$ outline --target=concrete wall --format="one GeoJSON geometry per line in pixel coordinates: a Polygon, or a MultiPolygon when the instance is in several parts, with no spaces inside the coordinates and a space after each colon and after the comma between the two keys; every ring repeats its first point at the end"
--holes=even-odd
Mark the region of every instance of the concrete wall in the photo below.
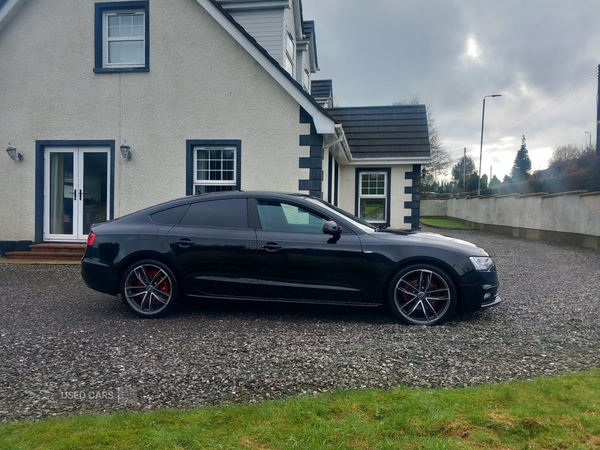
{"type": "Polygon", "coordinates": [[[584,191],[570,192],[550,195],[542,194],[501,196],[439,200],[422,200],[421,205],[421,217],[433,216],[457,218],[476,225],[481,229],[511,234],[517,236],[583,245],[600,249],[600,192],[588,193],[584,191]]]}

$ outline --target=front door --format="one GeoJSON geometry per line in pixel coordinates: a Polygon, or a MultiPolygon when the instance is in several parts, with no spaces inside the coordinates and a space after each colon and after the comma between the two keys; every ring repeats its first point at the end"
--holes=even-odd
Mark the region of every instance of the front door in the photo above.
{"type": "Polygon", "coordinates": [[[93,147],[46,147],[45,152],[44,221],[44,241],[85,241],[93,223],[104,221],[109,218],[109,175],[109,148],[93,147]]]}

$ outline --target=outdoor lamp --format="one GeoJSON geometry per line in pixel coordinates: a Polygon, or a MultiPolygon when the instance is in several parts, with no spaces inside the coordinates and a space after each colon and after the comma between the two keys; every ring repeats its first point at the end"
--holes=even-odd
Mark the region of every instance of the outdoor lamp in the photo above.
{"type": "Polygon", "coordinates": [[[131,155],[130,146],[126,145],[126,140],[120,147],[121,154],[123,158],[129,161],[131,160],[131,155]]]}
{"type": "Polygon", "coordinates": [[[10,145],[10,142],[9,145],[6,150],[10,159],[17,162],[22,161],[23,157],[23,155],[19,152],[18,152],[16,148],[10,145]]]}

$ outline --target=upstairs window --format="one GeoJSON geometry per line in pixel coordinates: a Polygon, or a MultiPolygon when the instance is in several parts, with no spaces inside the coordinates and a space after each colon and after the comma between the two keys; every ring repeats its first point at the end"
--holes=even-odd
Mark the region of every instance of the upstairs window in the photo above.
{"type": "Polygon", "coordinates": [[[288,32],[286,32],[285,54],[284,59],[284,68],[293,76],[294,64],[294,57],[295,53],[294,48],[294,43],[293,36],[288,32]]]}
{"type": "Polygon", "coordinates": [[[305,65],[303,69],[302,80],[303,86],[306,91],[310,93],[310,74],[305,65]]]}
{"type": "Polygon", "coordinates": [[[95,72],[138,71],[149,71],[149,10],[147,1],[140,2],[126,2],[96,3],[96,10],[95,43],[96,59],[95,72]]]}

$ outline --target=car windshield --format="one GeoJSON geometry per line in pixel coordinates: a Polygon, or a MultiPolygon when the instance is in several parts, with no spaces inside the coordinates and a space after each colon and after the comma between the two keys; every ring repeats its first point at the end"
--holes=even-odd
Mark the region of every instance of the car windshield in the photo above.
{"type": "Polygon", "coordinates": [[[360,218],[357,217],[352,214],[337,207],[323,200],[315,198],[307,198],[306,200],[310,202],[315,203],[329,210],[334,213],[342,215],[346,219],[351,221],[354,225],[358,227],[362,230],[366,232],[375,232],[379,229],[377,227],[360,218]]]}

